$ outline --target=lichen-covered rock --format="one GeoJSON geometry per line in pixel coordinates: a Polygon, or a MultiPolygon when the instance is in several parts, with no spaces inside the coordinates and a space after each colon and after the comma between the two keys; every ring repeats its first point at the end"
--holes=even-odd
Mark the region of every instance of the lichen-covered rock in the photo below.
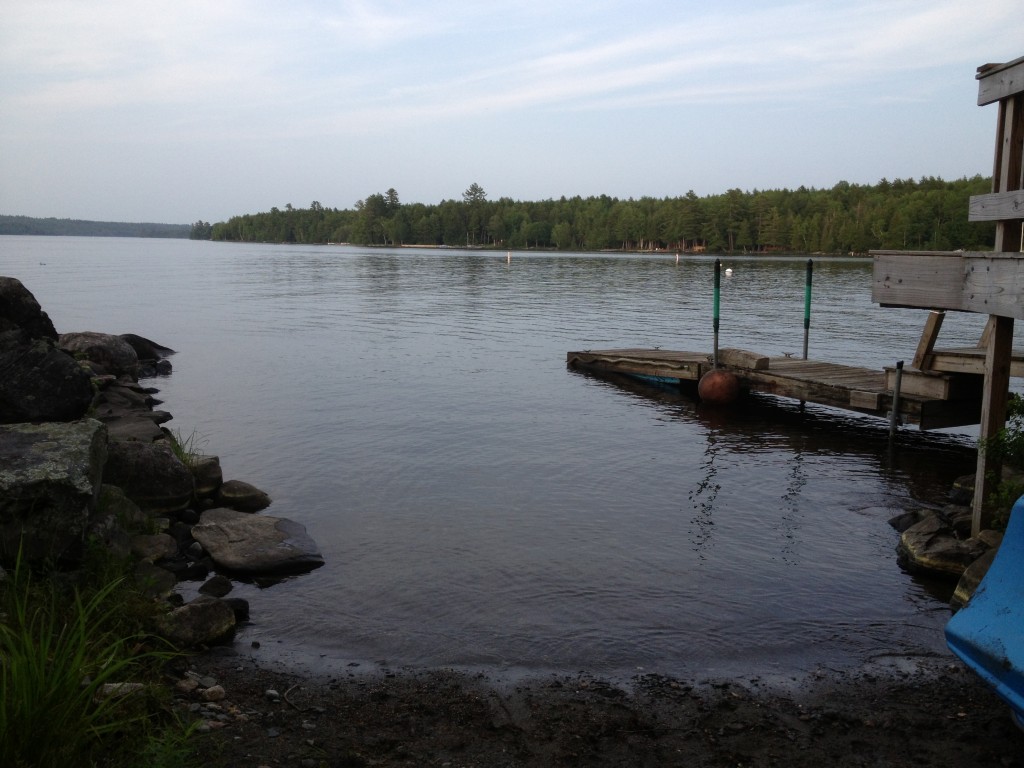
{"type": "Polygon", "coordinates": [[[103,481],[120,487],[130,499],[150,514],[161,514],[179,511],[188,507],[194,495],[194,483],[192,474],[164,441],[153,443],[130,441],[111,441],[106,467],[103,474],[103,481]]]}
{"type": "Polygon", "coordinates": [[[996,556],[997,549],[989,549],[974,561],[965,569],[958,582],[950,602],[951,606],[957,609],[967,604],[989,569],[996,556]]]}
{"type": "Polygon", "coordinates": [[[117,376],[126,375],[134,377],[138,374],[139,361],[136,352],[128,342],[116,335],[97,332],[86,331],[60,334],[59,346],[71,355],[83,358],[102,368],[104,372],[117,376]]]}
{"type": "Polygon", "coordinates": [[[967,567],[985,552],[988,547],[984,542],[976,538],[962,539],[957,537],[951,525],[937,516],[931,516],[912,526],[901,534],[898,550],[901,564],[909,570],[925,571],[936,575],[960,578],[967,567]]]}
{"type": "Polygon", "coordinates": [[[22,546],[22,555],[28,562],[57,561],[75,561],[79,556],[99,490],[107,448],[107,436],[105,426],[95,420],[88,419],[69,423],[17,424],[0,426],[0,559],[11,563],[22,546]]]}
{"type": "Polygon", "coordinates": [[[192,532],[194,537],[204,548],[219,567],[244,574],[280,574],[305,572],[321,566],[324,562],[314,542],[300,524],[283,518],[245,513],[223,508],[214,508],[204,512],[192,532]]]}

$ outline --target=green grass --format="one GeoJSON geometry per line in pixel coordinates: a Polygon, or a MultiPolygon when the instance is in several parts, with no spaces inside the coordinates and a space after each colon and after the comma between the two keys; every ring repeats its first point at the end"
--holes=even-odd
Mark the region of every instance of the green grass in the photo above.
{"type": "Polygon", "coordinates": [[[194,472],[198,458],[203,455],[203,449],[207,440],[194,430],[186,436],[181,430],[169,430],[170,443],[172,451],[175,455],[190,471],[194,472]]]}
{"type": "Polygon", "coordinates": [[[86,593],[68,586],[57,577],[36,577],[19,561],[0,591],[0,765],[10,768],[41,768],[96,765],[128,766],[157,764],[156,756],[171,750],[178,766],[188,764],[180,758],[184,742],[180,722],[166,728],[159,703],[159,690],[145,684],[141,690],[124,696],[102,695],[106,684],[148,681],[156,665],[174,655],[168,649],[154,649],[153,640],[142,633],[125,633],[123,582],[117,579],[86,593]],[[143,759],[148,751],[153,759],[143,759]]]}

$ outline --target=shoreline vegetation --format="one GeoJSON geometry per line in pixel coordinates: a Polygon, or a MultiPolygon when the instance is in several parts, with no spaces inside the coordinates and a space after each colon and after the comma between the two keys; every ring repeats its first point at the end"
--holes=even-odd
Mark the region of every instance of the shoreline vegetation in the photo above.
{"type": "Polygon", "coordinates": [[[274,207],[268,212],[240,215],[212,225],[198,221],[192,236],[222,241],[312,244],[345,243],[356,245],[419,246],[524,250],[720,253],[862,254],[875,249],[940,250],[990,250],[994,241],[994,224],[966,220],[970,197],[991,191],[991,179],[978,176],[951,181],[934,178],[885,180],[869,186],[840,182],[829,189],[732,190],[699,198],[693,191],[674,198],[617,199],[609,196],[560,198],[541,201],[489,200],[484,189],[474,182],[458,200],[445,200],[436,205],[402,204],[395,189],[369,195],[350,209],[329,208],[314,200],[308,208],[274,207]]]}
{"type": "Polygon", "coordinates": [[[407,247],[464,248],[590,252],[648,252],[838,255],[865,254],[871,250],[991,250],[996,226],[991,222],[968,222],[969,197],[991,191],[991,177],[976,176],[949,181],[938,178],[880,180],[877,184],[863,185],[840,181],[829,189],[805,188],[743,191],[739,189],[698,197],[692,190],[678,197],[621,199],[606,195],[525,201],[504,197],[490,201],[484,188],[473,182],[458,199],[447,199],[436,204],[402,203],[395,188],[369,195],[346,209],[327,207],[315,200],[305,209],[290,204],[264,212],[236,215],[223,222],[197,221],[190,225],[138,224],[0,216],[0,234],[177,237],[214,241],[407,247]]]}
{"type": "Polygon", "coordinates": [[[76,236],[105,237],[173,238],[180,239],[189,238],[192,227],[187,224],[172,224],[145,222],[139,223],[83,220],[62,218],[38,218],[13,215],[0,215],[0,235],[76,236]]]}

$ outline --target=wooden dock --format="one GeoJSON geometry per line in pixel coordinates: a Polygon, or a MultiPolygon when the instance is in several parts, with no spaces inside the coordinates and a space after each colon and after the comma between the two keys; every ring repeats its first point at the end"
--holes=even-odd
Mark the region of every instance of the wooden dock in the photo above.
{"type": "MultiPolygon", "coordinates": [[[[744,350],[724,349],[719,351],[719,367],[736,375],[744,390],[769,394],[869,415],[888,418],[893,406],[894,369],[875,370],[841,364],[788,357],[768,357],[744,350]]],[[[982,376],[973,373],[953,374],[925,373],[909,369],[902,375],[898,413],[902,423],[916,424],[923,430],[979,423],[982,395],[982,376]]],[[[695,385],[712,366],[711,356],[705,353],[652,349],[623,349],[575,351],[567,353],[567,365],[578,369],[617,374],[662,382],[695,385]]]]}

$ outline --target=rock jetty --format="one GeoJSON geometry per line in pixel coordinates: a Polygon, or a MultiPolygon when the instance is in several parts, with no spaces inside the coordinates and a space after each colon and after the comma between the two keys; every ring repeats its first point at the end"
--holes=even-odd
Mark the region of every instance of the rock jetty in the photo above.
{"type": "Polygon", "coordinates": [[[201,646],[231,635],[238,621],[247,619],[249,607],[243,600],[228,598],[233,578],[272,579],[307,572],[324,564],[317,547],[302,525],[287,518],[257,514],[272,503],[267,493],[241,480],[224,481],[218,457],[192,454],[162,425],[173,417],[157,408],[156,388],[142,386],[139,379],[171,374],[170,348],[134,334],[117,335],[90,331],[59,334],[30,291],[15,278],[0,276],[0,565],[10,568],[19,556],[27,563],[77,567],[88,543],[105,545],[115,557],[132,558],[140,589],[167,603],[154,629],[181,647],[201,646]],[[187,603],[175,588],[183,581],[202,582],[198,597],[187,603]]]}

